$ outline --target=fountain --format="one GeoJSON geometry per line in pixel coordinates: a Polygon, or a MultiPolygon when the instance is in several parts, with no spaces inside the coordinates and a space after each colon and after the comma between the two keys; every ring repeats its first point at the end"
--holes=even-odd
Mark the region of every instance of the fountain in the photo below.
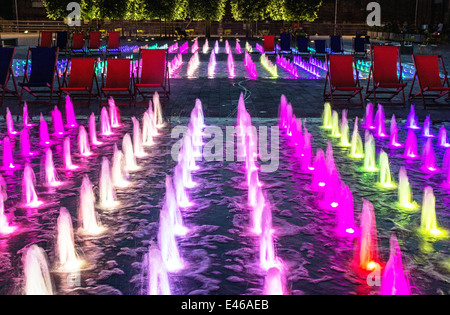
{"type": "Polygon", "coordinates": [[[134,116],[131,118],[133,125],[133,148],[135,157],[140,158],[147,156],[147,154],[144,149],[143,147],[143,143],[140,126],[139,122],[134,116]]]}
{"type": "Polygon", "coordinates": [[[76,117],[74,111],[73,104],[70,97],[68,96],[66,96],[65,108],[66,116],[66,123],[69,128],[74,128],[78,127],[78,122],[77,124],[76,117]]]}
{"type": "Polygon", "coordinates": [[[21,151],[21,155],[24,157],[28,157],[34,155],[33,151],[32,153],[30,148],[29,129],[24,127],[20,133],[20,139],[21,151]]]}
{"type": "Polygon", "coordinates": [[[360,229],[360,236],[357,243],[355,255],[355,263],[361,268],[368,271],[375,270],[378,265],[379,267],[378,258],[378,252],[377,237],[376,224],[373,206],[372,203],[367,200],[363,199],[363,207],[361,216],[360,229]]]}
{"type": "Polygon", "coordinates": [[[128,133],[126,133],[123,138],[122,143],[122,151],[124,156],[125,166],[126,171],[133,172],[131,171],[136,171],[140,169],[136,162],[136,158],[134,152],[131,137],[128,133]]]}
{"type": "Polygon", "coordinates": [[[158,129],[163,127],[165,126],[163,118],[163,114],[159,96],[158,92],[155,92],[152,99],[154,116],[154,124],[158,129]]]}
{"type": "Polygon", "coordinates": [[[97,138],[96,127],[95,117],[94,113],[91,113],[89,120],[89,129],[90,141],[92,145],[100,145],[104,143],[100,141],[99,142],[97,138]]]}
{"type": "Polygon", "coordinates": [[[216,57],[214,51],[215,50],[211,50],[210,59],[209,58],[208,69],[208,76],[209,78],[213,78],[215,73],[216,61],[216,57]]]}
{"type": "Polygon", "coordinates": [[[56,250],[57,270],[64,272],[71,272],[78,271],[81,267],[83,263],[75,249],[72,221],[71,216],[69,212],[65,207],[61,207],[59,216],[57,220],[57,238],[55,250],[56,250]]]}
{"type": "Polygon", "coordinates": [[[447,132],[445,126],[441,126],[439,130],[438,139],[438,145],[442,147],[446,148],[450,147],[450,143],[447,142],[447,132]]]}
{"type": "Polygon", "coordinates": [[[267,273],[265,277],[263,293],[265,295],[283,295],[287,294],[286,282],[285,275],[282,268],[272,267],[267,271],[267,273]]]}
{"type": "Polygon", "coordinates": [[[229,53],[227,59],[228,77],[230,78],[234,78],[235,76],[235,66],[233,56],[231,53],[229,53]]]}
{"type": "Polygon", "coordinates": [[[110,125],[111,125],[112,128],[117,128],[121,127],[120,117],[119,110],[115,104],[113,97],[110,97],[108,101],[109,107],[109,114],[111,121],[110,125]]]}
{"type": "Polygon", "coordinates": [[[176,272],[182,270],[184,267],[184,263],[180,255],[173,227],[172,221],[170,215],[168,211],[163,209],[160,213],[159,229],[157,238],[158,240],[158,247],[160,248],[161,252],[162,259],[166,268],[167,272],[176,272]]]}
{"type": "Polygon", "coordinates": [[[191,207],[194,203],[189,200],[189,197],[183,183],[183,172],[182,168],[180,164],[177,164],[175,168],[174,169],[174,175],[173,179],[177,202],[178,206],[182,208],[186,208],[191,207]]]}
{"type": "Polygon", "coordinates": [[[64,168],[68,171],[74,170],[78,168],[78,166],[77,166],[72,163],[71,154],[70,141],[70,137],[66,137],[63,144],[63,150],[64,164],[64,168]]]}
{"type": "Polygon", "coordinates": [[[443,177],[444,178],[443,182],[443,186],[447,188],[450,188],[450,148],[447,148],[445,152],[442,165],[443,177]]]}
{"type": "Polygon", "coordinates": [[[58,178],[55,167],[54,167],[52,150],[48,147],[45,152],[45,159],[43,163],[42,164],[41,169],[43,168],[44,185],[48,187],[55,187],[59,186],[63,183],[62,182],[58,180],[58,178]]]}
{"type": "Polygon", "coordinates": [[[172,176],[166,175],[165,184],[166,193],[165,194],[164,204],[161,212],[167,211],[168,212],[173,232],[177,236],[183,236],[187,234],[188,230],[183,223],[183,221],[181,213],[177,203],[177,198],[175,190],[173,185],[172,176]]]}
{"type": "Polygon", "coordinates": [[[17,226],[11,225],[10,220],[5,213],[4,202],[4,198],[3,193],[0,193],[0,236],[5,235],[7,235],[13,233],[17,228],[17,226]]]}
{"type": "Polygon", "coordinates": [[[242,49],[238,39],[236,39],[235,48],[236,53],[238,54],[242,54],[242,49]]]}
{"type": "Polygon", "coordinates": [[[22,121],[23,123],[23,127],[31,127],[34,125],[31,122],[29,115],[28,110],[27,102],[24,102],[23,111],[22,121]]]}
{"type": "Polygon", "coordinates": [[[112,161],[113,161],[112,165],[111,176],[112,182],[115,187],[120,188],[124,188],[129,186],[130,184],[128,180],[128,174],[125,167],[125,164],[123,152],[120,150],[118,150],[116,143],[114,146],[114,152],[112,161]]]}
{"type": "Polygon", "coordinates": [[[103,107],[101,111],[101,118],[100,116],[101,122],[101,135],[104,136],[109,136],[113,134],[113,133],[111,129],[111,124],[110,119],[107,108],[105,107],[103,107]]]}
{"type": "Polygon", "coordinates": [[[437,223],[435,208],[435,197],[433,191],[433,187],[427,186],[424,190],[424,194],[422,206],[421,221],[420,228],[420,232],[435,237],[440,236],[444,232],[438,228],[437,223]]]}
{"type": "Polygon", "coordinates": [[[368,129],[376,129],[376,128],[373,123],[373,105],[372,103],[368,103],[366,106],[364,123],[363,128],[368,129]]]}
{"type": "Polygon", "coordinates": [[[203,54],[207,54],[209,50],[209,44],[207,39],[205,39],[205,43],[203,44],[202,49],[203,54]]]}
{"type": "Polygon", "coordinates": [[[421,170],[427,173],[432,174],[437,172],[441,170],[436,166],[436,159],[434,150],[432,140],[431,138],[428,138],[423,147],[422,153],[421,164],[421,170]]]}
{"type": "Polygon", "coordinates": [[[99,207],[103,209],[110,209],[115,207],[118,205],[118,201],[116,201],[116,196],[113,182],[111,172],[109,159],[107,157],[103,157],[102,160],[100,176],[98,190],[99,188],[99,207]]]}
{"type": "Polygon", "coordinates": [[[77,221],[79,225],[78,232],[83,235],[91,236],[95,236],[101,234],[105,229],[101,224],[97,216],[95,209],[95,198],[92,185],[87,175],[84,175],[82,181],[80,189],[80,195],[78,211],[78,219],[77,221]]]}
{"type": "Polygon", "coordinates": [[[187,77],[192,78],[200,63],[199,57],[198,53],[194,53],[191,57],[188,63],[187,73],[187,77]]]}
{"type": "Polygon", "coordinates": [[[38,207],[44,203],[38,199],[34,186],[35,182],[36,181],[34,172],[29,163],[26,163],[24,168],[22,182],[22,194],[24,202],[27,207],[34,208],[38,207]]]}
{"type": "Polygon", "coordinates": [[[23,290],[25,295],[53,295],[54,293],[53,285],[48,266],[48,261],[47,256],[43,249],[34,244],[25,249],[23,258],[24,278],[24,285],[23,290]]]}
{"type": "Polygon", "coordinates": [[[322,116],[322,127],[326,129],[332,129],[332,113],[331,106],[329,102],[325,102],[324,105],[324,110],[322,116]]]}
{"type": "Polygon", "coordinates": [[[417,151],[417,138],[414,132],[414,129],[410,128],[408,132],[405,144],[405,148],[403,156],[410,159],[415,159],[419,157],[417,151]]]}
{"type": "Polygon", "coordinates": [[[54,134],[56,136],[61,136],[65,134],[64,125],[62,115],[60,111],[57,106],[55,106],[53,111],[51,111],[52,122],[53,126],[54,134]]]}
{"type": "Polygon", "coordinates": [[[346,147],[350,147],[351,145],[349,141],[349,128],[347,116],[347,110],[343,110],[342,113],[342,119],[340,128],[341,134],[340,142],[340,146],[346,147]]]}
{"type": "Polygon", "coordinates": [[[378,104],[378,108],[376,113],[375,116],[375,127],[376,131],[375,132],[375,136],[381,138],[385,138],[389,136],[386,134],[385,125],[385,118],[384,109],[382,105],[380,104],[378,104]]]}
{"type": "Polygon", "coordinates": [[[331,136],[336,138],[340,138],[341,137],[339,121],[339,117],[337,111],[333,110],[332,113],[332,123],[331,136]]]}
{"type": "Polygon", "coordinates": [[[375,156],[376,152],[375,148],[375,141],[373,135],[368,131],[367,130],[365,134],[364,155],[364,159],[363,170],[367,171],[368,172],[377,172],[378,170],[377,166],[376,165],[376,160],[375,156]]]}
{"type": "Polygon", "coordinates": [[[273,267],[282,267],[282,263],[280,259],[276,255],[276,253],[273,235],[272,222],[272,211],[270,203],[266,202],[263,209],[262,213],[261,222],[261,233],[259,239],[260,240],[259,244],[260,260],[259,258],[261,268],[266,271],[273,267]]]}
{"type": "Polygon", "coordinates": [[[323,150],[319,148],[320,149],[317,149],[315,158],[314,162],[312,166],[313,167],[311,185],[311,189],[315,190],[316,191],[323,191],[326,184],[327,184],[328,178],[328,172],[324,154],[323,150]]]}
{"type": "Polygon", "coordinates": [[[403,146],[402,144],[398,142],[398,130],[397,123],[395,117],[395,115],[393,114],[391,119],[390,130],[390,134],[389,147],[392,148],[398,148],[403,146]]]}
{"type": "Polygon", "coordinates": [[[380,295],[411,295],[411,289],[407,279],[404,272],[401,254],[401,250],[396,237],[394,233],[390,239],[390,254],[389,259],[384,269],[381,281],[380,295]]]}
{"type": "Polygon", "coordinates": [[[415,130],[421,129],[420,128],[418,124],[418,119],[415,114],[415,106],[413,105],[411,105],[410,112],[408,115],[406,123],[405,128],[415,130]]]}
{"type": "Polygon", "coordinates": [[[154,129],[156,129],[156,128],[152,119],[147,111],[143,114],[142,123],[142,145],[145,146],[150,146],[154,144],[153,135],[155,133],[154,129]]]}
{"type": "Polygon", "coordinates": [[[384,151],[382,149],[379,155],[379,185],[384,188],[395,188],[395,185],[391,178],[390,164],[388,154],[384,151]]]}
{"type": "Polygon", "coordinates": [[[83,156],[87,157],[93,154],[90,149],[89,141],[87,133],[84,126],[80,125],[79,127],[78,140],[79,154],[83,156]]]}
{"type": "Polygon", "coordinates": [[[14,165],[13,158],[12,149],[10,139],[7,135],[3,139],[3,169],[6,170],[11,170],[15,168],[16,166],[14,165]]]}
{"type": "Polygon", "coordinates": [[[354,206],[353,195],[351,191],[348,186],[344,184],[340,192],[339,204],[336,208],[336,234],[341,237],[356,237],[358,234],[354,218],[354,206]]]}
{"type": "Polygon", "coordinates": [[[47,146],[51,144],[49,137],[48,125],[44,118],[42,113],[40,113],[40,129],[39,127],[40,133],[40,144],[44,146],[47,146]]]}
{"type": "Polygon", "coordinates": [[[17,134],[18,133],[14,128],[14,122],[9,108],[7,106],[6,111],[6,119],[7,131],[8,135],[12,136],[17,134]]]}
{"type": "Polygon", "coordinates": [[[423,125],[423,129],[422,136],[428,138],[432,138],[436,137],[432,134],[431,127],[431,119],[429,114],[426,118],[423,125]]]}
{"type": "Polygon", "coordinates": [[[154,244],[152,244],[149,249],[148,253],[144,257],[143,269],[148,272],[147,295],[171,295],[169,280],[166,268],[162,258],[162,254],[159,248],[154,244]]]}
{"type": "Polygon", "coordinates": [[[398,197],[398,202],[400,207],[404,209],[410,210],[414,210],[417,209],[417,205],[412,199],[412,192],[407,174],[406,169],[405,167],[401,167],[399,171],[398,197]]]}
{"type": "Polygon", "coordinates": [[[214,50],[215,54],[218,54],[219,52],[219,45],[218,40],[215,41],[214,50]]]}
{"type": "Polygon", "coordinates": [[[355,159],[359,159],[364,157],[364,152],[362,140],[358,130],[358,117],[355,118],[354,128],[353,130],[351,142],[350,157],[355,159]]]}

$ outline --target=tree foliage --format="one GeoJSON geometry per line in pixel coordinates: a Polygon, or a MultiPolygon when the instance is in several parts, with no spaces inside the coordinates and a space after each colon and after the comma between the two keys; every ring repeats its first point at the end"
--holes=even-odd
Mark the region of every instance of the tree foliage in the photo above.
{"type": "Polygon", "coordinates": [[[240,21],[253,21],[262,20],[266,18],[268,5],[270,0],[251,0],[253,1],[245,0],[231,0],[231,11],[234,19],[240,21]]]}
{"type": "Polygon", "coordinates": [[[222,19],[225,12],[225,8],[226,0],[187,0],[187,4],[186,11],[188,17],[194,20],[201,20],[218,21],[222,19]]]}
{"type": "Polygon", "coordinates": [[[322,4],[322,0],[284,0],[285,16],[285,20],[292,21],[302,21],[313,22],[317,17],[317,13],[319,9],[322,4]]]}

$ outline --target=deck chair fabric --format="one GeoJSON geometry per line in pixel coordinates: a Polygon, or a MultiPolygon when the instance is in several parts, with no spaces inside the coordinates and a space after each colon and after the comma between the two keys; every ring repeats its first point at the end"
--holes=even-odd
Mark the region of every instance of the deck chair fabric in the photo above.
{"type": "Polygon", "coordinates": [[[63,83],[60,89],[60,93],[58,103],[59,105],[63,94],[70,95],[72,94],[80,96],[87,96],[88,100],[87,105],[89,105],[92,96],[98,96],[98,93],[94,93],[94,83],[96,83],[98,92],[98,86],[95,72],[96,64],[96,58],[71,58],[70,63],[70,67],[68,62],[64,75],[63,83]],[[70,75],[69,72],[69,66],[70,68],[70,75]]]}
{"type": "Polygon", "coordinates": [[[51,31],[41,31],[39,34],[39,47],[50,48],[52,47],[53,39],[53,32],[51,31]]]}
{"type": "Polygon", "coordinates": [[[291,35],[288,33],[283,33],[281,34],[280,35],[280,50],[283,52],[291,52],[291,35]]]}
{"type": "Polygon", "coordinates": [[[84,34],[82,33],[74,33],[72,37],[72,42],[71,53],[74,54],[84,54],[84,34]]]}
{"type": "Polygon", "coordinates": [[[170,84],[167,57],[167,49],[143,49],[139,51],[138,68],[138,74],[134,89],[135,95],[135,105],[138,94],[145,98],[146,95],[153,96],[154,92],[157,92],[165,98],[169,98],[170,92],[170,84]],[[140,76],[139,73],[139,68],[140,70],[140,76]]]}
{"type": "Polygon", "coordinates": [[[273,35],[265,35],[264,38],[264,49],[265,53],[268,53],[275,52],[275,36],[273,35]]]}
{"type": "MultiPolygon", "coordinates": [[[[390,96],[382,98],[383,97],[378,97],[380,99],[386,99],[390,100],[401,92],[403,101],[399,104],[405,106],[405,100],[404,89],[407,83],[403,83],[402,74],[402,68],[398,46],[374,46],[371,50],[371,58],[372,62],[370,67],[366,93],[366,100],[373,94],[374,103],[377,103],[377,99],[377,94],[390,94],[390,96]],[[400,68],[399,75],[398,74],[398,68],[400,68]]],[[[395,105],[392,102],[390,104],[395,105]]]]}
{"type": "Polygon", "coordinates": [[[365,57],[367,56],[367,51],[365,47],[365,38],[361,37],[354,37],[353,40],[353,53],[354,55],[361,54],[365,57]]]}
{"type": "Polygon", "coordinates": [[[300,36],[298,37],[297,38],[297,52],[300,54],[309,54],[309,38],[307,37],[300,36]]]}
{"type": "Polygon", "coordinates": [[[363,107],[362,88],[359,82],[358,73],[355,66],[354,57],[351,55],[327,55],[326,59],[327,63],[327,70],[328,68],[324,89],[324,101],[330,99],[333,107],[336,105],[344,105],[342,104],[336,104],[334,99],[347,99],[347,106],[354,105],[363,107]],[[359,94],[360,103],[354,104],[350,104],[349,101],[359,94]],[[354,77],[354,69],[356,72],[356,81],[354,77]],[[326,92],[328,88],[330,92],[326,92]]]}
{"type": "MultiPolygon", "coordinates": [[[[48,47],[36,47],[32,48],[29,48],[25,67],[25,72],[23,78],[23,82],[19,83],[21,87],[20,98],[20,103],[22,103],[23,91],[25,90],[37,98],[39,93],[49,93],[49,104],[51,104],[53,96],[55,76],[57,77],[57,62],[59,49],[56,47],[46,48],[48,47]],[[31,58],[31,67],[29,67],[29,61],[31,58]],[[37,90],[41,88],[46,88],[43,90],[37,90]]],[[[57,79],[58,84],[59,86],[59,79],[57,79]]]]}
{"type": "Polygon", "coordinates": [[[93,31],[95,32],[90,32],[89,39],[89,41],[88,52],[92,54],[95,53],[100,53],[101,37],[101,32],[97,31],[93,31]]]}
{"type": "Polygon", "coordinates": [[[117,31],[113,31],[115,32],[109,32],[108,35],[108,44],[106,50],[107,54],[120,54],[120,49],[119,51],[120,45],[120,33],[117,31]]]}
{"type": "MultiPolygon", "coordinates": [[[[413,55],[413,60],[415,68],[415,72],[409,95],[409,99],[413,99],[420,96],[422,100],[424,108],[431,105],[440,105],[436,103],[431,104],[426,102],[426,99],[430,99],[436,100],[450,94],[450,88],[444,63],[442,57],[437,55],[413,55]],[[413,88],[416,80],[418,80],[419,90],[416,94],[413,94],[413,88]],[[444,76],[441,81],[439,62],[441,63],[444,76]]],[[[449,101],[449,96],[445,99],[449,101]]]]}
{"type": "MultiPolygon", "coordinates": [[[[133,99],[132,88],[134,82],[131,69],[131,59],[114,59],[110,58],[106,60],[106,66],[102,75],[102,85],[101,92],[108,100],[110,96],[111,97],[118,98],[123,97],[127,97],[129,100],[128,104],[130,107],[133,99]]],[[[102,101],[100,99],[100,107],[102,101]]],[[[120,104],[117,101],[116,104],[120,104]]]]}
{"type": "Polygon", "coordinates": [[[315,46],[315,54],[326,54],[326,40],[316,40],[318,39],[314,40],[315,46]]]}
{"type": "Polygon", "coordinates": [[[342,42],[342,37],[339,35],[333,35],[331,36],[330,37],[330,47],[331,53],[342,53],[344,52],[342,42]]]}
{"type": "Polygon", "coordinates": [[[56,41],[56,45],[59,49],[59,53],[61,54],[61,52],[65,52],[67,51],[68,41],[68,35],[67,31],[58,31],[57,34],[56,41]]]}
{"type": "Polygon", "coordinates": [[[14,56],[15,51],[15,47],[1,47],[0,50],[0,88],[2,92],[0,106],[2,106],[6,93],[11,94],[18,97],[18,91],[14,73],[12,70],[12,64],[14,56]],[[13,90],[8,88],[9,79],[12,78],[13,84],[13,90]]]}

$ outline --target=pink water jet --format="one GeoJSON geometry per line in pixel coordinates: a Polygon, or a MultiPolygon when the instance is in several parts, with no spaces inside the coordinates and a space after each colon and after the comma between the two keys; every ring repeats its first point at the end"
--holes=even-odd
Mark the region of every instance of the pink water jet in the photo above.
{"type": "Polygon", "coordinates": [[[68,96],[67,95],[65,105],[66,119],[66,123],[69,128],[74,128],[78,127],[78,123],[77,123],[75,114],[73,106],[73,104],[70,97],[68,96]]]}
{"type": "Polygon", "coordinates": [[[109,136],[113,134],[112,130],[111,129],[110,119],[107,108],[105,107],[103,107],[101,111],[101,118],[100,116],[101,122],[101,135],[105,136],[109,136]]]}
{"type": "Polygon", "coordinates": [[[252,208],[252,213],[251,218],[252,226],[251,230],[254,234],[259,235],[261,235],[262,231],[262,216],[264,208],[266,205],[266,203],[262,188],[260,186],[256,186],[256,200],[255,204],[252,208]]]}
{"type": "Polygon", "coordinates": [[[443,178],[444,178],[443,183],[444,187],[450,188],[450,148],[447,148],[445,152],[442,164],[442,168],[443,178]]]}
{"type": "Polygon", "coordinates": [[[84,175],[82,181],[80,189],[79,201],[78,214],[78,232],[83,235],[94,236],[98,235],[105,231],[105,229],[102,225],[99,219],[95,209],[95,197],[92,185],[87,175],[84,175]]]}
{"type": "Polygon", "coordinates": [[[129,186],[130,184],[128,180],[129,175],[126,169],[126,167],[123,153],[120,149],[119,151],[116,144],[114,146],[114,152],[112,161],[111,178],[112,181],[114,186],[118,188],[124,188],[129,186]]]}
{"type": "Polygon", "coordinates": [[[142,134],[139,121],[134,117],[131,118],[133,125],[133,147],[134,153],[137,158],[142,158],[146,156],[147,156],[147,154],[144,149],[143,147],[142,134]]]}
{"type": "Polygon", "coordinates": [[[9,108],[7,106],[6,111],[6,122],[8,135],[12,136],[17,134],[19,132],[15,131],[14,125],[14,122],[9,108]]]}
{"type": "Polygon", "coordinates": [[[363,207],[360,222],[360,236],[356,245],[356,248],[354,260],[355,264],[364,270],[371,271],[378,267],[379,267],[378,252],[378,245],[376,225],[376,221],[375,217],[374,210],[372,203],[367,200],[363,199],[363,207]]]}
{"type": "Polygon", "coordinates": [[[399,144],[398,131],[397,123],[396,121],[394,113],[391,119],[390,130],[390,136],[389,147],[394,148],[399,148],[403,146],[400,142],[399,144]]]}
{"type": "Polygon", "coordinates": [[[441,126],[439,130],[438,139],[438,145],[442,147],[446,148],[450,147],[450,143],[447,142],[447,132],[445,126],[441,126]]]}
{"type": "Polygon", "coordinates": [[[55,106],[53,111],[51,111],[51,113],[54,135],[57,136],[63,136],[65,133],[64,125],[62,115],[57,106],[55,106]]]}
{"type": "Polygon", "coordinates": [[[286,276],[283,268],[271,267],[267,272],[265,279],[263,293],[265,295],[287,295],[286,276]]]}
{"type": "Polygon", "coordinates": [[[43,170],[42,170],[44,174],[44,185],[48,187],[55,187],[59,186],[63,183],[62,182],[58,180],[58,176],[54,165],[53,158],[52,150],[48,147],[45,152],[44,162],[41,165],[43,166],[43,170]]]}
{"type": "Polygon", "coordinates": [[[91,144],[96,146],[101,145],[104,143],[100,141],[97,138],[96,126],[95,115],[94,113],[91,113],[89,120],[89,125],[88,125],[90,141],[91,144]]]}
{"type": "Polygon", "coordinates": [[[182,215],[177,202],[177,198],[176,193],[173,182],[171,176],[167,175],[165,181],[165,189],[166,189],[163,208],[162,207],[162,211],[167,211],[169,215],[171,222],[173,231],[176,236],[183,236],[187,234],[188,228],[184,225],[182,215]]]}
{"type": "Polygon", "coordinates": [[[394,233],[390,239],[390,254],[389,259],[386,265],[385,265],[381,281],[380,295],[411,295],[411,289],[407,278],[404,271],[402,259],[401,250],[396,237],[394,233]]]}
{"type": "Polygon", "coordinates": [[[11,170],[15,169],[16,166],[14,165],[13,158],[13,154],[10,139],[7,135],[3,139],[3,169],[6,170],[11,170]]]}
{"type": "Polygon", "coordinates": [[[417,151],[417,138],[414,132],[414,129],[410,128],[408,132],[405,144],[405,148],[403,156],[406,158],[415,159],[419,157],[417,151]]]}
{"type": "Polygon", "coordinates": [[[236,40],[235,49],[236,53],[238,54],[242,54],[242,51],[241,46],[238,40],[236,40]]]}
{"type": "Polygon", "coordinates": [[[161,254],[165,267],[168,272],[178,272],[184,268],[184,262],[180,254],[171,218],[169,212],[166,210],[162,210],[160,213],[159,228],[157,238],[158,242],[158,246],[161,250],[161,254]]]}
{"type": "Polygon", "coordinates": [[[21,155],[24,157],[29,157],[35,154],[33,153],[35,152],[31,152],[29,134],[29,129],[24,127],[20,133],[20,137],[21,155]]]}
{"type": "Polygon", "coordinates": [[[48,125],[46,121],[43,117],[43,115],[41,112],[40,117],[40,129],[39,127],[40,133],[40,144],[44,146],[48,146],[51,144],[49,136],[48,125]]]}
{"type": "Polygon", "coordinates": [[[431,127],[431,119],[429,114],[426,118],[423,125],[423,129],[422,136],[429,138],[433,138],[436,136],[432,134],[431,127]]]}
{"type": "Polygon", "coordinates": [[[56,267],[58,271],[67,272],[74,272],[79,271],[83,263],[80,259],[78,254],[75,248],[75,244],[73,230],[72,219],[69,211],[65,208],[61,206],[59,215],[57,221],[57,238],[55,251],[57,251],[55,255],[57,260],[56,267]]]}
{"type": "Polygon", "coordinates": [[[124,157],[125,165],[125,169],[130,172],[139,170],[140,168],[137,164],[132,142],[131,137],[127,132],[123,137],[122,142],[122,150],[124,157]]]}
{"type": "Polygon", "coordinates": [[[152,244],[149,249],[148,253],[144,256],[143,269],[144,272],[147,272],[148,276],[147,289],[147,295],[171,295],[171,292],[168,274],[163,260],[161,251],[156,244],[152,244]]]}
{"type": "Polygon", "coordinates": [[[311,189],[315,191],[324,191],[324,187],[326,186],[328,179],[328,172],[326,164],[325,157],[323,150],[319,148],[320,149],[317,149],[314,162],[312,166],[313,168],[312,172],[311,189]]]}
{"type": "Polygon", "coordinates": [[[87,157],[93,154],[91,150],[90,149],[89,141],[87,132],[86,131],[84,126],[80,125],[79,127],[78,138],[78,142],[79,154],[83,156],[87,157]]]}
{"type": "Polygon", "coordinates": [[[109,107],[109,115],[111,120],[111,124],[110,124],[112,128],[117,128],[121,127],[120,115],[118,107],[115,104],[115,102],[113,98],[111,96],[108,101],[109,107]]]}
{"type": "Polygon", "coordinates": [[[413,105],[411,105],[410,112],[409,112],[405,126],[405,128],[410,129],[416,130],[420,129],[418,122],[418,119],[415,114],[415,106],[413,105]]]}
{"type": "Polygon", "coordinates": [[[4,198],[2,193],[0,193],[0,236],[5,235],[7,235],[13,233],[17,228],[17,226],[12,225],[11,222],[11,218],[8,217],[5,212],[4,203],[4,198]]]}
{"type": "Polygon", "coordinates": [[[261,221],[262,231],[259,237],[260,257],[260,267],[264,270],[268,270],[273,267],[278,267],[282,266],[282,261],[277,257],[275,247],[272,225],[272,211],[270,203],[266,202],[263,210],[262,217],[261,221]]]}
{"type": "Polygon", "coordinates": [[[385,118],[384,109],[382,105],[378,104],[378,108],[376,113],[375,116],[375,126],[376,130],[375,132],[375,136],[380,138],[384,138],[388,137],[388,136],[385,129],[385,118]]]}
{"type": "Polygon", "coordinates": [[[116,194],[114,185],[112,180],[112,176],[109,159],[107,157],[103,157],[102,160],[100,174],[98,189],[99,201],[99,207],[103,209],[109,209],[113,208],[118,205],[118,201],[116,199],[116,194]]]}
{"type": "Polygon", "coordinates": [[[27,207],[34,208],[38,207],[43,204],[43,202],[39,200],[34,187],[36,181],[34,172],[30,165],[26,163],[24,168],[22,182],[22,195],[24,202],[27,207]]]}
{"type": "Polygon", "coordinates": [[[183,172],[182,168],[180,164],[177,164],[175,168],[174,167],[174,172],[173,181],[176,194],[177,203],[179,207],[183,208],[187,208],[192,206],[194,203],[190,201],[188,194],[188,193],[185,188],[183,182],[183,172]]]}
{"type": "Polygon", "coordinates": [[[49,264],[48,258],[44,250],[36,244],[34,244],[26,248],[22,259],[23,263],[24,283],[23,290],[23,294],[28,295],[51,295],[55,294],[53,282],[48,268],[49,264]]]}
{"type": "Polygon", "coordinates": [[[428,138],[423,147],[421,161],[421,168],[424,172],[429,173],[435,173],[439,171],[440,171],[436,164],[436,159],[434,150],[432,140],[431,138],[428,138]]]}
{"type": "Polygon", "coordinates": [[[23,123],[23,127],[31,127],[34,125],[31,122],[29,115],[28,109],[27,102],[24,102],[23,111],[22,121],[23,123]]]}
{"type": "Polygon", "coordinates": [[[63,158],[64,166],[65,170],[70,171],[77,169],[79,167],[72,163],[71,152],[70,141],[70,137],[66,137],[63,144],[63,158]]]}
{"type": "Polygon", "coordinates": [[[339,204],[336,209],[336,235],[343,237],[358,237],[359,231],[356,226],[354,218],[354,206],[353,195],[351,191],[347,185],[342,185],[343,187],[340,192],[339,204]]]}
{"type": "Polygon", "coordinates": [[[372,103],[368,103],[366,106],[364,123],[363,126],[363,128],[368,129],[376,129],[376,126],[374,126],[373,119],[373,112],[374,110],[373,105],[372,103]]]}
{"type": "Polygon", "coordinates": [[[153,136],[156,132],[157,133],[156,127],[154,123],[147,110],[143,115],[142,122],[142,145],[145,146],[150,146],[154,144],[153,136]]]}

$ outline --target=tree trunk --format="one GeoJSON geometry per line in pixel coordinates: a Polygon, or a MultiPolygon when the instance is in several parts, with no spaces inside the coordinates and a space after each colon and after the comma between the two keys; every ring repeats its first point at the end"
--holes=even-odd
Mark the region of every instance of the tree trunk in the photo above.
{"type": "Polygon", "coordinates": [[[160,19],[160,38],[162,38],[162,19],[160,19]]]}
{"type": "Polygon", "coordinates": [[[211,34],[211,21],[212,20],[209,19],[205,20],[205,36],[206,38],[210,38],[211,34]]]}

